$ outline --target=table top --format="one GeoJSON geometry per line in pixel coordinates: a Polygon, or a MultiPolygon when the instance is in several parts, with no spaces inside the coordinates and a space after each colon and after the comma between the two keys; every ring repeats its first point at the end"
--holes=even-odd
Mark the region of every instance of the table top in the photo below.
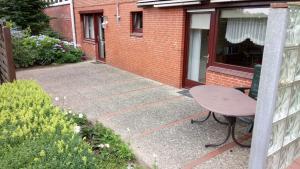
{"type": "Polygon", "coordinates": [[[255,100],[251,98],[247,95],[233,88],[223,87],[224,86],[208,85],[200,85],[202,86],[197,86],[190,89],[190,93],[199,104],[206,109],[213,112],[227,116],[250,116],[255,115],[256,109],[256,100],[255,100]]]}

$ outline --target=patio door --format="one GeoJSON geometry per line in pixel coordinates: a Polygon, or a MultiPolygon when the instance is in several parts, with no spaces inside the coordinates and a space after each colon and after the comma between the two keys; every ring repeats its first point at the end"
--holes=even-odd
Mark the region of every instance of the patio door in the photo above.
{"type": "Polygon", "coordinates": [[[96,27],[97,35],[97,41],[96,39],[97,45],[97,50],[98,52],[97,51],[98,59],[101,61],[105,61],[105,36],[104,32],[105,30],[103,26],[104,19],[102,15],[98,15],[96,18],[97,28],[96,27]]]}
{"type": "Polygon", "coordinates": [[[189,45],[187,57],[186,68],[186,72],[184,86],[188,88],[191,87],[202,84],[205,84],[206,80],[206,70],[209,57],[209,43],[211,15],[210,13],[191,13],[190,16],[189,39],[189,45]]]}

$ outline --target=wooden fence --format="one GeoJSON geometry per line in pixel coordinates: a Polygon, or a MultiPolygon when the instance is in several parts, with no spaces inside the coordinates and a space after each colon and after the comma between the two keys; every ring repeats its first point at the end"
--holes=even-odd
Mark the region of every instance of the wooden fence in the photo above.
{"type": "Polygon", "coordinates": [[[15,80],[16,79],[15,66],[13,60],[12,43],[10,29],[5,26],[5,22],[4,22],[0,20],[0,84],[4,83],[5,82],[11,82],[15,80]]]}

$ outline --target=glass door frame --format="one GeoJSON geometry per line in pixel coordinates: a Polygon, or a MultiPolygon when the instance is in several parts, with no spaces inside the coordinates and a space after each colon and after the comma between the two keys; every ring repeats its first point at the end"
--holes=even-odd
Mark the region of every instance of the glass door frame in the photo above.
{"type": "MultiPolygon", "coordinates": [[[[105,62],[105,55],[101,57],[100,46],[101,46],[100,41],[99,27],[101,23],[99,23],[101,17],[103,17],[103,13],[96,13],[94,16],[94,24],[95,38],[95,42],[96,46],[95,44],[96,49],[95,47],[96,55],[96,59],[102,62],[105,62]]],[[[103,36],[105,36],[105,31],[103,31],[103,36]]],[[[105,46],[104,48],[104,54],[105,52],[105,46]]]]}
{"type": "MultiPolygon", "coordinates": [[[[181,85],[185,88],[189,88],[200,85],[205,85],[205,83],[202,83],[194,81],[188,79],[188,66],[189,60],[190,34],[191,15],[195,13],[194,12],[188,13],[190,12],[186,12],[185,35],[185,45],[184,50],[183,73],[183,85],[181,85]]],[[[196,12],[199,14],[210,14],[211,16],[210,21],[210,25],[208,41],[208,61],[206,67],[207,69],[211,64],[211,59],[214,54],[215,51],[214,48],[216,27],[216,16],[217,14],[215,10],[214,9],[210,11],[200,12],[196,12]]]]}

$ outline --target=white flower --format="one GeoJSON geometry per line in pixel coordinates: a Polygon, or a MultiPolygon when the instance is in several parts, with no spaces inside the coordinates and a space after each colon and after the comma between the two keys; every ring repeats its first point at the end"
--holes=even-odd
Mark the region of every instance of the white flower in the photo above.
{"type": "Polygon", "coordinates": [[[67,98],[66,96],[63,97],[65,101],[67,98]]]}
{"type": "Polygon", "coordinates": [[[55,101],[59,101],[59,97],[55,97],[55,101]]]}
{"type": "Polygon", "coordinates": [[[105,147],[109,148],[111,146],[109,144],[105,144],[105,147]]]}
{"type": "Polygon", "coordinates": [[[74,132],[77,133],[79,133],[81,129],[81,127],[79,126],[75,126],[74,128],[74,132]]]}
{"type": "Polygon", "coordinates": [[[154,153],[153,156],[156,160],[157,156],[156,153],[155,155],[154,153]]]}
{"type": "Polygon", "coordinates": [[[81,112],[78,116],[79,118],[83,118],[83,114],[81,112]]]}
{"type": "Polygon", "coordinates": [[[127,166],[127,169],[133,169],[134,168],[132,164],[129,163],[127,166]]]}
{"type": "Polygon", "coordinates": [[[100,144],[99,146],[98,144],[98,147],[103,148],[106,146],[104,144],[100,144]]]}
{"type": "Polygon", "coordinates": [[[70,110],[67,112],[70,114],[72,114],[72,111],[70,110]]]}
{"type": "Polygon", "coordinates": [[[130,129],[128,128],[127,127],[127,131],[130,132],[130,129]]]}

